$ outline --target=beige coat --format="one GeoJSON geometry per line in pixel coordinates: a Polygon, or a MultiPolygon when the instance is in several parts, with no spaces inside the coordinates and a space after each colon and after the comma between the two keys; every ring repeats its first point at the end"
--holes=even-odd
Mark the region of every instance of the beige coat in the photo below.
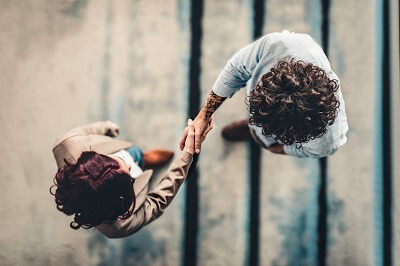
{"type": "MultiPolygon", "coordinates": [[[[145,171],[134,181],[134,191],[136,198],[136,203],[134,211],[130,217],[124,220],[119,219],[112,224],[101,224],[95,227],[109,238],[121,238],[133,234],[141,228],[159,217],[171,202],[185,179],[193,159],[191,154],[183,151],[174,159],[165,175],[152,191],[149,192],[149,182],[153,172],[152,170],[145,171]]],[[[62,137],[57,140],[54,146],[53,152],[59,169],[65,164],[64,160],[71,164],[75,163],[83,151],[94,151],[101,154],[109,155],[123,149],[130,148],[133,144],[125,141],[115,139],[105,135],[111,128],[112,123],[108,121],[106,122],[97,122],[70,130],[62,137]]]]}

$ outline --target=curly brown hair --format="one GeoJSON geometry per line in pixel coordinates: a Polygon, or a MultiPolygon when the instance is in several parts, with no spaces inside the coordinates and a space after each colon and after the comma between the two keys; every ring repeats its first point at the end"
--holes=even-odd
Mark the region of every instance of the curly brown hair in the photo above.
{"type": "Polygon", "coordinates": [[[55,196],[55,200],[58,210],[68,215],[74,215],[74,220],[70,223],[70,227],[74,229],[84,228],[88,229],[103,223],[113,223],[119,218],[124,220],[132,214],[135,203],[135,197],[133,189],[133,179],[127,174],[119,170],[120,167],[117,161],[107,156],[92,151],[90,152],[83,152],[75,164],[67,164],[63,167],[59,169],[54,179],[54,184],[50,189],[50,193],[55,196]]]}
{"type": "Polygon", "coordinates": [[[326,131],[328,126],[333,124],[338,112],[338,108],[340,104],[335,94],[339,87],[337,80],[329,78],[323,69],[310,63],[306,63],[300,60],[292,59],[289,61],[280,61],[267,73],[263,75],[253,91],[252,90],[247,98],[247,102],[251,116],[249,123],[263,128],[263,135],[270,136],[286,145],[291,145],[295,143],[304,143],[316,138],[321,137],[326,131]]]}

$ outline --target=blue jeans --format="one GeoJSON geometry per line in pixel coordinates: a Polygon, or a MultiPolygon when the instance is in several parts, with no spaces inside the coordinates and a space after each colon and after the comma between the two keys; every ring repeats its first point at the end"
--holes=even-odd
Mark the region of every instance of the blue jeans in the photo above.
{"type": "Polygon", "coordinates": [[[137,162],[140,167],[143,167],[143,152],[140,148],[136,146],[133,146],[125,150],[133,157],[133,158],[135,162],[137,162]]]}

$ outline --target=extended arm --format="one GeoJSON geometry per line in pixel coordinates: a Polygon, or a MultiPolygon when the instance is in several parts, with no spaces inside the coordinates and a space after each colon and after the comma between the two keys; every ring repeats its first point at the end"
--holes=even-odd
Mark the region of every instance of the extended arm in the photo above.
{"type": "Polygon", "coordinates": [[[145,201],[141,207],[133,213],[130,217],[125,220],[118,221],[114,224],[109,225],[103,224],[97,227],[105,235],[110,238],[119,238],[128,236],[136,232],[162,215],[164,211],[170,204],[187,176],[191,164],[193,159],[191,154],[185,151],[183,151],[179,157],[173,161],[173,162],[165,175],[158,185],[153,190],[149,192],[145,201]]]}
{"type": "MultiPolygon", "coordinates": [[[[201,142],[205,137],[208,132],[206,129],[214,112],[216,111],[226,98],[231,96],[238,90],[246,85],[247,81],[250,79],[255,68],[263,54],[266,53],[268,45],[267,46],[268,35],[267,35],[241,49],[228,61],[223,70],[222,70],[213,86],[212,90],[208,96],[206,102],[201,109],[194,121],[195,133],[195,145],[196,153],[200,153],[201,142]]],[[[185,134],[180,143],[181,150],[183,148],[183,144],[185,140],[185,134]]]]}
{"type": "Polygon", "coordinates": [[[222,97],[216,94],[212,91],[211,91],[207,98],[206,102],[199,113],[199,115],[207,119],[211,119],[211,117],[213,114],[225,100],[228,97],[222,97]]]}
{"type": "Polygon", "coordinates": [[[105,235],[110,238],[118,238],[130,235],[136,232],[146,225],[158,218],[170,204],[177,193],[180,187],[185,180],[193,160],[194,146],[194,132],[193,121],[189,120],[188,127],[188,136],[186,140],[184,149],[181,153],[180,156],[173,161],[165,175],[152,191],[149,192],[142,206],[139,207],[130,217],[125,220],[118,221],[112,225],[102,224],[97,227],[105,235]]]}
{"type": "MultiPolygon", "coordinates": [[[[211,91],[207,98],[206,102],[203,106],[193,122],[195,130],[195,149],[196,153],[200,152],[201,143],[205,138],[209,131],[212,129],[213,125],[212,120],[212,116],[222,103],[225,101],[226,97],[219,96],[212,91],[211,91]]],[[[181,139],[180,144],[180,148],[183,149],[184,145],[187,135],[187,129],[186,129],[181,139]]]]}

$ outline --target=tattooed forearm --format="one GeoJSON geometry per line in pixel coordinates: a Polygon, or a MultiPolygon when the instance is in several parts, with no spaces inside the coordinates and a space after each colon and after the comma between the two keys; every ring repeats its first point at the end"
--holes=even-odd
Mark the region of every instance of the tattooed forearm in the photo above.
{"type": "Polygon", "coordinates": [[[203,107],[205,114],[206,117],[211,117],[212,115],[224,101],[227,98],[219,96],[212,91],[211,92],[208,97],[204,106],[203,107]]]}

